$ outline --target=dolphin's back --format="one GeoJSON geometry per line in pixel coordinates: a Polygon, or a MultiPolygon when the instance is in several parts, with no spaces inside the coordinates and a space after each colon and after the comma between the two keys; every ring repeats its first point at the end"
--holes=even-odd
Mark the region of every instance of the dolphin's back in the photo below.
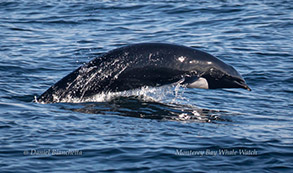
{"type": "Polygon", "coordinates": [[[99,93],[106,92],[112,92],[128,90],[138,88],[145,86],[159,86],[174,83],[182,79],[186,75],[190,73],[201,73],[214,64],[208,64],[208,62],[212,63],[216,62],[217,65],[224,63],[211,55],[195,49],[183,46],[169,44],[153,43],[143,43],[122,47],[108,52],[94,59],[87,64],[85,64],[66,76],[51,87],[36,100],[39,102],[49,103],[58,102],[66,102],[68,99],[77,98],[81,100],[99,93]]]}

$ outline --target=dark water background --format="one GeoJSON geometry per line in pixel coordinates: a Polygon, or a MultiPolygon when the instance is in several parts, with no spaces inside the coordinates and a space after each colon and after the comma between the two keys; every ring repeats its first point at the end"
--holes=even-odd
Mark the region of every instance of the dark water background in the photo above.
{"type": "Polygon", "coordinates": [[[174,171],[179,172],[202,171],[279,172],[292,170],[293,166],[293,101],[293,2],[289,0],[247,1],[66,1],[49,0],[23,1],[9,0],[0,2],[0,172],[37,172],[92,171],[96,172],[107,171],[174,171]],[[121,46],[140,42],[164,42],[180,44],[193,47],[213,54],[225,62],[234,66],[243,76],[251,88],[252,92],[240,89],[209,90],[176,88],[151,89],[132,96],[115,96],[98,102],[73,104],[74,103],[38,104],[31,101],[68,73],[102,53],[121,46]]]}

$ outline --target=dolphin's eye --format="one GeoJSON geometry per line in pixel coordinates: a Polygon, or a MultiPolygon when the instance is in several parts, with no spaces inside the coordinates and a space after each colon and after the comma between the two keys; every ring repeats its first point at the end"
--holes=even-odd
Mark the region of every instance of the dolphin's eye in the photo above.
{"type": "Polygon", "coordinates": [[[191,71],[190,74],[190,76],[194,76],[198,74],[197,71],[191,71]]]}

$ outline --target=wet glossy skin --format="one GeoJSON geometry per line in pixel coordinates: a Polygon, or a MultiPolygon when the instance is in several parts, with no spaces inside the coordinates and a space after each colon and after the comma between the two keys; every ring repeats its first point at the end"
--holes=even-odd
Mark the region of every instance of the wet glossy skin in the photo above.
{"type": "Polygon", "coordinates": [[[186,78],[194,78],[194,80],[200,77],[207,79],[209,89],[224,88],[244,88],[250,90],[241,76],[234,68],[226,64],[220,60],[209,54],[192,48],[178,45],[155,43],[145,43],[141,44],[136,44],[112,50],[105,54],[94,59],[86,65],[80,67],[62,79],[51,87],[36,100],[39,102],[47,103],[62,102],[69,98],[78,98],[81,100],[99,93],[106,92],[114,92],[128,90],[148,86],[155,87],[175,83],[186,78]]]}

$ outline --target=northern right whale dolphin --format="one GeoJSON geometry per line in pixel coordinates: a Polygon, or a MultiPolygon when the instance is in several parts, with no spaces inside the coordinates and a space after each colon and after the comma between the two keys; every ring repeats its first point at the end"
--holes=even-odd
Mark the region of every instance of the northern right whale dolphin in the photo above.
{"type": "Polygon", "coordinates": [[[212,55],[196,49],[184,46],[178,45],[158,43],[142,43],[140,44],[135,44],[115,49],[104,54],[94,59],[88,63],[80,67],[50,87],[49,89],[36,99],[37,102],[44,103],[69,102],[73,99],[83,101],[99,93],[114,92],[129,90],[139,88],[146,86],[156,87],[169,84],[179,83],[188,87],[195,88],[213,89],[220,88],[242,88],[251,90],[238,72],[231,66],[226,64],[212,55]]]}

